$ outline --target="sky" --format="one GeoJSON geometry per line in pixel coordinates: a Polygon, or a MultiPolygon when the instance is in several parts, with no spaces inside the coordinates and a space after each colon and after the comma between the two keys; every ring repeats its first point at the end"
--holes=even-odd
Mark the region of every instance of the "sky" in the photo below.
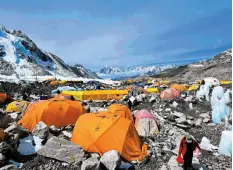
{"type": "Polygon", "coordinates": [[[32,0],[23,0],[19,1],[11,0],[2,0],[0,7],[0,24],[11,30],[13,29],[20,30],[27,34],[39,47],[60,57],[68,64],[73,65],[77,63],[94,71],[97,71],[106,66],[126,67],[140,65],[146,65],[174,63],[176,64],[201,60],[212,57],[221,52],[232,47],[232,4],[231,0],[32,0]]]}

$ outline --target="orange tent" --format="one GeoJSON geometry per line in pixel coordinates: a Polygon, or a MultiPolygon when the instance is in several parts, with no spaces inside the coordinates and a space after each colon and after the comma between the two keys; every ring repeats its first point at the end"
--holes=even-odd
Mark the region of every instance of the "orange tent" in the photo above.
{"type": "Polygon", "coordinates": [[[5,101],[12,102],[13,100],[11,97],[6,94],[2,93],[0,93],[0,103],[4,103],[5,101]]]}
{"type": "Polygon", "coordinates": [[[172,88],[168,88],[170,89],[167,89],[161,92],[160,97],[162,99],[172,99],[180,96],[180,92],[177,90],[172,88]]]}
{"type": "Polygon", "coordinates": [[[38,102],[33,103],[25,112],[23,116],[19,121],[18,124],[21,125],[26,128],[30,131],[34,130],[33,129],[39,121],[42,121],[49,126],[53,125],[57,127],[58,128],[66,126],[70,124],[74,124],[81,114],[85,113],[85,110],[79,102],[57,98],[53,98],[53,99],[46,100],[38,102]]]}
{"type": "Polygon", "coordinates": [[[123,117],[133,121],[133,117],[131,112],[129,108],[125,105],[119,104],[113,104],[111,105],[110,105],[108,109],[109,113],[110,113],[122,116],[123,117]]]}
{"type": "Polygon", "coordinates": [[[72,136],[71,141],[72,142],[82,147],[85,151],[90,152],[96,152],[102,155],[106,152],[113,150],[117,150],[121,155],[125,159],[129,161],[139,160],[140,162],[147,154],[147,145],[143,144],[140,139],[138,135],[134,126],[133,122],[119,115],[108,114],[107,112],[101,112],[99,113],[95,113],[87,114],[80,116],[76,123],[72,136]]]}
{"type": "Polygon", "coordinates": [[[182,84],[173,84],[169,87],[180,91],[186,91],[188,88],[186,85],[182,84]]]}

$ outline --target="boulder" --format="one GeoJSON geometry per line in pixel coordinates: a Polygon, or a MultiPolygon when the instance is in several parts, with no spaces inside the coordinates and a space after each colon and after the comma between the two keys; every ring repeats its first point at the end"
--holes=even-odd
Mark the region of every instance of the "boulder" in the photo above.
{"type": "Polygon", "coordinates": [[[70,132],[66,131],[62,131],[62,134],[66,137],[70,139],[72,136],[72,134],[70,132]]]}
{"type": "Polygon", "coordinates": [[[114,170],[119,166],[120,166],[121,161],[120,158],[120,154],[119,152],[115,150],[110,150],[112,151],[109,151],[103,154],[103,155],[100,160],[103,165],[108,169],[110,170],[114,170]]]}
{"type": "Polygon", "coordinates": [[[49,131],[54,134],[55,132],[55,134],[60,132],[61,131],[58,127],[57,129],[54,125],[49,127],[49,131]]]}
{"type": "Polygon", "coordinates": [[[172,115],[179,118],[183,117],[184,119],[186,117],[183,113],[179,112],[174,111],[176,112],[172,113],[172,115]]]}
{"type": "Polygon", "coordinates": [[[8,124],[13,122],[14,121],[8,114],[2,113],[0,115],[0,128],[1,128],[5,129],[8,125],[8,124]]]}
{"type": "Polygon", "coordinates": [[[0,170],[18,170],[17,166],[10,164],[12,165],[7,165],[3,167],[0,168],[0,170]]]}
{"type": "Polygon", "coordinates": [[[32,129],[32,134],[39,137],[39,138],[43,139],[47,139],[49,135],[49,128],[44,122],[40,121],[40,123],[39,121],[33,130],[32,129]]]}
{"type": "Polygon", "coordinates": [[[151,103],[156,101],[156,99],[153,95],[149,100],[150,104],[151,103]]]}
{"type": "Polygon", "coordinates": [[[202,120],[203,119],[199,118],[194,122],[195,126],[201,126],[202,120]]]}
{"type": "Polygon", "coordinates": [[[58,138],[53,136],[53,137],[49,139],[45,145],[40,149],[36,152],[40,155],[58,160],[69,163],[77,162],[78,163],[82,162],[85,154],[81,147],[72,143],[67,140],[58,138]]]}
{"type": "Polygon", "coordinates": [[[176,121],[176,122],[180,124],[186,123],[187,121],[185,118],[181,117],[174,120],[176,121]]]}
{"type": "Polygon", "coordinates": [[[210,122],[210,118],[206,118],[202,121],[205,123],[206,123],[210,122]]]}
{"type": "Polygon", "coordinates": [[[99,170],[100,162],[96,157],[92,157],[82,162],[81,170],[99,170]]]}
{"type": "Polygon", "coordinates": [[[13,124],[4,130],[4,132],[8,133],[9,134],[18,134],[19,136],[19,138],[23,138],[28,136],[30,132],[25,128],[21,126],[18,125],[14,122],[13,124]]]}
{"type": "Polygon", "coordinates": [[[0,145],[0,153],[5,154],[3,155],[7,154],[7,155],[13,152],[13,150],[11,146],[5,142],[1,142],[0,145]]]}
{"type": "Polygon", "coordinates": [[[202,113],[204,114],[201,114],[198,116],[204,119],[207,118],[210,118],[210,115],[207,113],[202,113]]]}

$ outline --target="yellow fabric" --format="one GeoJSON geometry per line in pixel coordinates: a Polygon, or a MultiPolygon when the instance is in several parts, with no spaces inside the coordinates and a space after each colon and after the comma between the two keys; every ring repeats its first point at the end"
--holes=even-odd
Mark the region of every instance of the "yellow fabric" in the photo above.
{"type": "Polygon", "coordinates": [[[198,85],[193,85],[189,87],[188,90],[189,91],[197,90],[198,89],[198,85]]]}
{"type": "Polygon", "coordinates": [[[149,88],[144,90],[148,91],[146,92],[153,93],[157,93],[161,92],[157,89],[159,88],[149,88]]]}
{"type": "Polygon", "coordinates": [[[186,85],[182,84],[173,84],[169,87],[180,91],[186,91],[188,89],[186,85]]]}
{"type": "Polygon", "coordinates": [[[59,84],[58,81],[54,80],[55,81],[51,81],[50,84],[51,85],[55,85],[59,84]]]}
{"type": "Polygon", "coordinates": [[[19,121],[18,124],[21,125],[30,131],[34,130],[33,129],[39,121],[43,121],[46,125],[50,126],[53,125],[57,127],[58,128],[66,126],[72,124],[74,124],[79,117],[81,115],[85,113],[86,112],[85,110],[79,102],[75,101],[67,100],[59,98],[54,98],[47,100],[43,100],[39,102],[31,104],[31,105],[25,112],[23,116],[19,121]]]}
{"type": "Polygon", "coordinates": [[[94,91],[62,91],[62,94],[68,94],[73,95],[73,97],[77,100],[109,100],[114,99],[118,100],[123,98],[124,95],[128,95],[128,90],[98,90],[94,91]]]}
{"type": "Polygon", "coordinates": [[[57,83],[63,85],[66,84],[66,81],[64,80],[62,80],[57,83]]]}
{"type": "Polygon", "coordinates": [[[30,102],[24,101],[14,101],[9,104],[8,105],[5,111],[8,112],[24,112],[26,109],[30,102]]]}
{"type": "Polygon", "coordinates": [[[111,104],[108,109],[109,112],[107,113],[111,113],[114,114],[119,115],[132,121],[133,121],[133,118],[132,113],[129,108],[125,105],[121,104],[111,104]]]}
{"type": "Polygon", "coordinates": [[[134,126],[133,122],[119,115],[115,115],[104,112],[99,113],[95,113],[87,114],[80,116],[76,123],[72,136],[71,141],[72,142],[82,147],[85,151],[90,152],[96,152],[102,155],[106,152],[112,150],[116,150],[120,153],[122,157],[129,161],[138,160],[142,160],[147,154],[147,146],[143,145],[138,135],[134,126]]]}
{"type": "Polygon", "coordinates": [[[232,81],[230,80],[220,80],[220,84],[223,85],[233,84],[232,83],[232,81]]]}

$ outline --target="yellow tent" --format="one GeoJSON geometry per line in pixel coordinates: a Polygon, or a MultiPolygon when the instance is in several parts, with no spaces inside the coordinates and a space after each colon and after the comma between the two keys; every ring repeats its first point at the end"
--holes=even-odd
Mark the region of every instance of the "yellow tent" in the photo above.
{"type": "Polygon", "coordinates": [[[187,91],[191,91],[196,90],[198,89],[198,85],[191,85],[187,90],[187,91]]]}
{"type": "Polygon", "coordinates": [[[232,80],[220,80],[220,84],[223,85],[227,85],[232,84],[232,80]]]}
{"type": "Polygon", "coordinates": [[[157,89],[159,88],[149,88],[144,90],[148,91],[146,92],[153,93],[157,93],[161,92],[157,89]]]}
{"type": "Polygon", "coordinates": [[[24,112],[26,109],[30,102],[24,101],[14,101],[9,104],[8,105],[5,111],[8,112],[24,112]]]}
{"type": "Polygon", "coordinates": [[[68,94],[73,95],[73,97],[77,100],[109,100],[114,99],[118,100],[123,98],[124,95],[128,95],[128,90],[94,90],[96,91],[92,90],[94,91],[62,91],[62,94],[68,94]]]}
{"type": "Polygon", "coordinates": [[[96,113],[87,114],[80,116],[76,123],[72,136],[71,141],[72,142],[82,147],[85,151],[90,152],[96,152],[102,155],[106,152],[113,150],[117,150],[123,158],[129,161],[133,161],[137,160],[141,161],[147,154],[147,145],[143,144],[140,139],[134,126],[133,122],[119,115],[109,114],[106,112],[102,112],[96,113]]]}
{"type": "Polygon", "coordinates": [[[182,84],[173,84],[169,87],[180,91],[186,91],[188,89],[186,85],[182,84]]]}

